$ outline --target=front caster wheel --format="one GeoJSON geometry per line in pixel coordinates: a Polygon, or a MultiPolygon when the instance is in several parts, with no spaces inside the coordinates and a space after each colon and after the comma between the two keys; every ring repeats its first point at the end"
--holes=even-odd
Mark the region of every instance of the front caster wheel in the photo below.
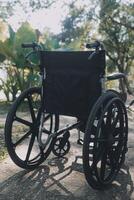
{"type": "Polygon", "coordinates": [[[63,157],[64,156],[69,152],[70,148],[70,144],[69,140],[65,140],[64,137],[60,137],[56,139],[54,146],[52,151],[55,156],[59,157],[63,157]]]}

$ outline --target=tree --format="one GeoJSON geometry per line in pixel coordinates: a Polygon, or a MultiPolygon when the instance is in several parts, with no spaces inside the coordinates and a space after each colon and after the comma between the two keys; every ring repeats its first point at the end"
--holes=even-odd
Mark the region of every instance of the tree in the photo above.
{"type": "MultiPolygon", "coordinates": [[[[21,46],[22,43],[30,43],[38,41],[36,42],[42,43],[42,46],[47,50],[58,48],[59,48],[59,43],[55,35],[52,34],[49,30],[45,30],[45,34],[42,34],[37,30],[32,29],[28,22],[24,22],[18,30],[17,32],[14,32],[11,26],[8,26],[8,37],[4,41],[0,41],[0,58],[1,62],[3,62],[2,66],[5,71],[6,71],[7,75],[7,79],[1,79],[0,82],[0,90],[3,90],[8,101],[10,101],[9,100],[10,95],[13,102],[16,97],[18,92],[21,92],[32,85],[38,85],[40,84],[38,72],[40,70],[35,67],[34,65],[34,68],[30,67],[28,63],[25,62],[25,58],[24,55],[28,53],[32,49],[22,49],[21,46]]],[[[38,64],[38,54],[34,54],[34,55],[29,58],[35,63],[35,65],[38,64]]]]}
{"type": "Polygon", "coordinates": [[[78,0],[74,1],[74,0],[69,4],[67,5],[69,10],[66,18],[62,22],[62,32],[58,35],[59,41],[65,45],[63,46],[68,48],[68,47],[72,49],[81,49],[83,45],[87,41],[89,36],[89,32],[91,32],[92,28],[91,24],[92,14],[91,10],[89,9],[85,9],[86,5],[85,6],[85,1],[81,2],[81,5],[77,4],[79,2],[78,0]]]}
{"type": "Polygon", "coordinates": [[[26,14],[32,12],[33,12],[40,9],[47,8],[48,8],[58,0],[30,0],[20,1],[22,0],[11,0],[3,1],[5,0],[0,0],[0,18],[4,19],[5,20],[7,19],[14,14],[16,7],[18,7],[18,6],[22,8],[23,8],[23,10],[26,14]]]}
{"type": "Polygon", "coordinates": [[[16,2],[14,0],[12,1],[8,0],[10,1],[4,1],[0,0],[0,6],[1,4],[0,9],[0,18],[5,20],[6,19],[12,15],[13,15],[14,7],[14,5],[12,5],[16,2]]]}
{"type": "MultiPolygon", "coordinates": [[[[121,72],[127,74],[129,73],[131,68],[133,64],[133,57],[134,59],[133,52],[133,45],[132,41],[134,40],[134,32],[132,31],[134,27],[133,26],[134,4],[123,4],[116,0],[101,0],[100,9],[100,18],[99,31],[103,37],[103,41],[105,45],[107,51],[107,55],[109,59],[109,70],[113,70],[117,67],[120,73],[121,72]]],[[[126,78],[126,85],[129,92],[131,93],[131,90],[129,86],[129,83],[126,78]]]]}
{"type": "Polygon", "coordinates": [[[16,96],[18,92],[19,87],[18,86],[17,78],[18,74],[17,72],[17,68],[13,67],[9,65],[8,67],[5,65],[4,64],[5,69],[4,67],[4,71],[6,71],[7,77],[6,79],[0,78],[0,91],[1,89],[4,93],[6,97],[7,101],[10,101],[10,94],[11,96],[11,101],[14,101],[16,98],[16,96]]]}
{"type": "Polygon", "coordinates": [[[31,7],[32,9],[32,11],[38,10],[44,8],[49,8],[52,4],[56,2],[56,0],[43,0],[45,1],[37,0],[29,0],[28,3],[28,7],[31,7]]]}
{"type": "Polygon", "coordinates": [[[50,31],[47,27],[42,34],[41,33],[38,41],[42,46],[44,50],[52,50],[60,48],[60,45],[58,36],[50,32],[50,31]]]}
{"type": "MultiPolygon", "coordinates": [[[[16,31],[18,32],[14,32],[11,26],[9,25],[8,24],[9,37],[3,42],[4,41],[0,41],[0,53],[4,55],[5,55],[6,59],[11,61],[12,65],[14,66],[21,67],[21,68],[25,66],[24,59],[24,49],[21,48],[21,44],[25,42],[26,43],[32,42],[36,41],[36,35],[35,30],[33,30],[29,24],[29,23],[26,22],[21,25],[21,27],[16,31]]],[[[30,50],[25,50],[25,52],[28,52],[30,50]]]]}
{"type": "Polygon", "coordinates": [[[29,24],[26,22],[27,23],[23,23],[16,33],[13,30],[10,26],[8,26],[9,32],[9,37],[4,41],[0,41],[0,54],[2,58],[2,55],[4,59],[1,59],[2,63],[5,59],[5,61],[2,66],[6,70],[7,74],[7,78],[8,79],[4,80],[1,79],[0,90],[1,88],[4,92],[7,98],[7,100],[9,100],[9,96],[12,95],[12,99],[13,101],[16,97],[18,91],[22,91],[26,88],[28,88],[34,81],[36,85],[39,81],[38,75],[36,70],[34,71],[30,70],[30,69],[26,63],[25,64],[24,52],[24,50],[26,54],[29,50],[25,50],[21,48],[21,44],[24,42],[32,42],[36,40],[36,35],[35,31],[31,28],[29,24]]]}

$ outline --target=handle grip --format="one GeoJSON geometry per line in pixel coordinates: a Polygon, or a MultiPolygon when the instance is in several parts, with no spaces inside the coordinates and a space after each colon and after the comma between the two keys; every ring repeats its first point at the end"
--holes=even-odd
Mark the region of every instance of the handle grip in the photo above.
{"type": "Polygon", "coordinates": [[[22,43],[21,46],[23,48],[31,48],[35,49],[35,47],[38,47],[38,44],[34,43],[22,43]]]}
{"type": "Polygon", "coordinates": [[[86,48],[91,49],[89,48],[94,48],[95,49],[100,47],[101,45],[99,41],[94,41],[96,42],[92,43],[88,44],[90,43],[86,44],[86,48]]]}

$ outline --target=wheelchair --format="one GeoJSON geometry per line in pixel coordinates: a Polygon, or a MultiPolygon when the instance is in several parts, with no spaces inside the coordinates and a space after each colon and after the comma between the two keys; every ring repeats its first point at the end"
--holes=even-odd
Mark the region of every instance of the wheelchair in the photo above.
{"type": "Polygon", "coordinates": [[[70,144],[69,140],[70,136],[70,131],[73,129],[77,129],[79,134],[78,143],[82,144],[83,150],[83,168],[86,180],[91,187],[98,190],[107,188],[115,179],[125,159],[125,155],[127,151],[128,129],[128,121],[126,109],[124,101],[119,93],[113,90],[106,90],[106,81],[126,78],[122,72],[107,76],[105,74],[106,69],[105,52],[103,45],[98,41],[86,45],[87,49],[86,51],[45,51],[36,43],[26,44],[22,44],[22,48],[32,48],[32,51],[26,57],[27,60],[31,54],[38,53],[40,62],[39,65],[41,80],[41,87],[30,87],[20,94],[12,105],[6,119],[5,128],[5,140],[8,152],[11,158],[15,164],[22,168],[32,170],[45,161],[52,151],[56,156],[61,157],[65,156],[70,151],[70,144]],[[68,127],[59,128],[60,123],[59,116],[63,116],[76,117],[76,122],[67,126],[68,127]],[[80,132],[84,132],[84,138],[80,139],[80,132]]]}

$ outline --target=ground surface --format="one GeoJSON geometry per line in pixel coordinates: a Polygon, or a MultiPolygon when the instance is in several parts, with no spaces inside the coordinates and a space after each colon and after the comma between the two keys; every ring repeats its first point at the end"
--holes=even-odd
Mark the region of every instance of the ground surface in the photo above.
{"type": "MultiPolygon", "coordinates": [[[[126,161],[116,180],[110,188],[105,191],[96,191],[91,188],[86,182],[83,172],[82,163],[82,150],[80,145],[76,144],[77,136],[76,132],[72,135],[70,140],[72,141],[71,146],[71,150],[64,159],[58,159],[51,155],[50,155],[49,159],[34,171],[27,171],[22,169],[18,167],[12,162],[8,156],[4,160],[0,161],[0,200],[68,200],[111,200],[109,199],[118,200],[127,200],[134,199],[134,161],[134,117],[130,113],[129,120],[129,132],[128,151],[126,161]]],[[[0,116],[0,123],[4,124],[6,113],[2,112],[0,116]]],[[[1,132],[1,138],[3,133],[3,124],[0,130],[1,132]]],[[[63,123],[65,119],[64,118],[63,123]]]]}

